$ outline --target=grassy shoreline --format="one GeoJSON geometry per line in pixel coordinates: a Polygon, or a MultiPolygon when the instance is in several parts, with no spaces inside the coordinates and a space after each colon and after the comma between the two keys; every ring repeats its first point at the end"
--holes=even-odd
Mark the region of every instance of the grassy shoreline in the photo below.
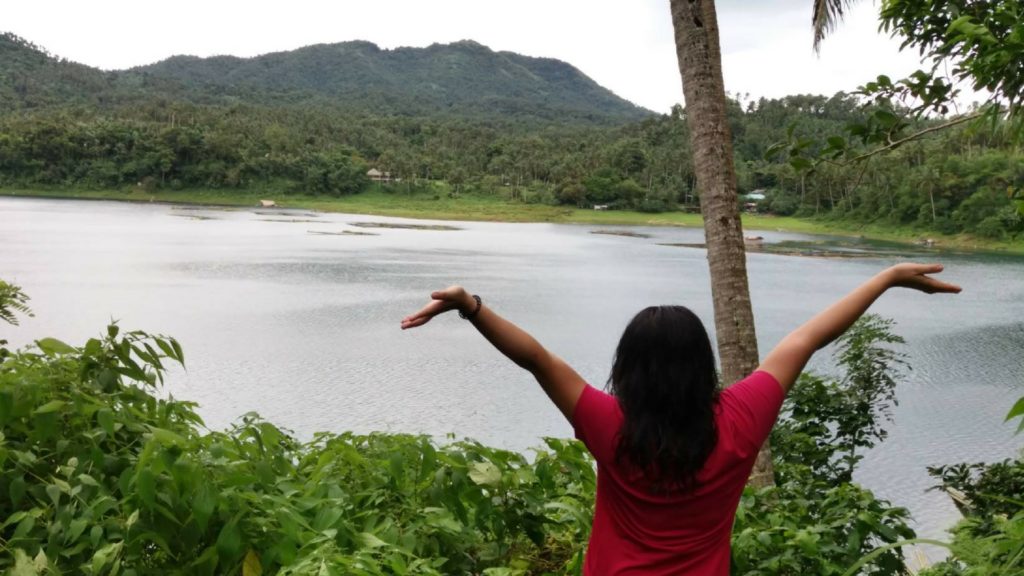
{"type": "MultiPolygon", "coordinates": [[[[646,213],[627,211],[603,211],[509,201],[501,198],[464,195],[456,199],[421,192],[409,195],[403,193],[372,190],[356,195],[338,198],[250,191],[196,190],[164,190],[153,192],[137,190],[19,189],[0,188],[0,196],[144,202],[221,207],[256,207],[261,199],[274,199],[280,208],[304,209],[331,212],[439,220],[566,223],[600,225],[702,227],[701,215],[678,212],[646,213]]],[[[932,231],[903,227],[764,215],[744,214],[743,223],[745,230],[763,230],[822,235],[849,236],[903,243],[914,243],[926,238],[934,239],[938,248],[985,251],[1024,255],[1024,242],[1001,241],[979,238],[964,234],[944,236],[932,231]]]]}

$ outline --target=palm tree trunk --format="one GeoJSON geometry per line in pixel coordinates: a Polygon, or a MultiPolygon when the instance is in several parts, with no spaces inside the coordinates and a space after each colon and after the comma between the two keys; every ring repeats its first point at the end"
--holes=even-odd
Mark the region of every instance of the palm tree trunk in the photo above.
{"type": "MultiPolygon", "coordinates": [[[[723,380],[730,384],[741,379],[755,369],[759,361],[746,269],[745,252],[736,189],[736,180],[731,137],[726,115],[726,106],[715,5],[713,0],[671,0],[670,4],[690,135],[692,153],[704,224],[711,280],[718,348],[723,380]]],[[[770,453],[766,442],[758,458],[749,483],[760,486],[773,483],[770,453]]]]}

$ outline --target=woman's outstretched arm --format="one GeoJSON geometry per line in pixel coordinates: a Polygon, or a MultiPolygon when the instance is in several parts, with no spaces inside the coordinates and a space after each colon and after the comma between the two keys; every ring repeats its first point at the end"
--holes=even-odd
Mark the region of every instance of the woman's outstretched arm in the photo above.
{"type": "Polygon", "coordinates": [[[786,393],[790,388],[814,352],[829,344],[849,328],[869,307],[880,296],[891,287],[902,287],[914,289],[927,293],[957,293],[961,291],[960,286],[944,283],[927,275],[942,272],[942,266],[937,264],[926,265],[909,263],[896,265],[881,272],[786,336],[768,355],[758,369],[770,373],[780,384],[786,393]]]}
{"type": "Polygon", "coordinates": [[[585,381],[565,362],[549,352],[529,334],[503,318],[482,303],[477,310],[477,301],[460,286],[454,286],[431,294],[431,301],[419,311],[403,319],[401,323],[402,330],[424,325],[436,315],[456,309],[468,315],[476,311],[471,320],[475,328],[500,352],[521,367],[531,372],[551,400],[571,423],[576,404],[586,385],[585,381]]]}

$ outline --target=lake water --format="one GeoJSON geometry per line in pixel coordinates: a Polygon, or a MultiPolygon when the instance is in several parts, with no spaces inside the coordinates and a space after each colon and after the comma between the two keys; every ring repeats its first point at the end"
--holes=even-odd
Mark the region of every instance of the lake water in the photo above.
{"type": "MultiPolygon", "coordinates": [[[[618,337],[632,315],[649,304],[680,303],[691,307],[713,328],[708,275],[704,250],[662,244],[702,242],[702,230],[673,228],[623,228],[649,237],[592,234],[609,227],[542,224],[448,223],[458,230],[367,228],[353,224],[412,222],[388,218],[298,211],[190,209],[166,205],[0,198],[0,278],[22,285],[37,315],[16,327],[0,326],[0,336],[19,346],[48,335],[76,344],[99,334],[113,317],[123,327],[176,336],[184,347],[188,370],[171,374],[167,388],[176,397],[197,401],[209,427],[220,429],[251,410],[307,439],[316,431],[393,431],[472,437],[486,443],[523,451],[539,444],[542,436],[571,436],[571,429],[527,374],[507,361],[453,313],[413,331],[400,331],[399,319],[422,306],[433,289],[460,282],[567,360],[594,385],[604,385],[618,337]]],[[[944,495],[923,492],[933,483],[924,466],[963,461],[989,461],[1013,456],[1023,443],[1001,419],[1024,389],[1024,260],[1005,257],[930,254],[919,258],[945,262],[944,279],[965,286],[959,297],[928,296],[908,291],[889,292],[872,309],[897,321],[913,369],[901,384],[889,439],[866,457],[856,478],[878,494],[911,509],[921,536],[939,537],[959,517],[944,495]]],[[[899,257],[812,258],[751,252],[747,263],[762,354],[794,327],[899,257]]],[[[800,235],[758,231],[768,243],[813,241],[800,235]]],[[[813,366],[827,371],[830,357],[822,352],[813,366]]]]}

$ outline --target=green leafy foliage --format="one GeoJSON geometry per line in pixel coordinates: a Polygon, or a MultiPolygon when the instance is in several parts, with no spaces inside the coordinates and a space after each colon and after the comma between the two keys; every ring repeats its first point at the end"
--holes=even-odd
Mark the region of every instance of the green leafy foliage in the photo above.
{"type": "MultiPolygon", "coordinates": [[[[858,93],[870,102],[872,110],[866,119],[848,125],[845,131],[850,140],[876,147],[876,151],[890,149],[939,128],[973,120],[986,120],[996,127],[1000,117],[1009,118],[1008,128],[1019,138],[1024,121],[1019,115],[1024,98],[1024,78],[1019,63],[1024,61],[1024,9],[1017,0],[976,1],[972,0],[885,0],[880,8],[881,28],[902,40],[902,48],[916,49],[930,68],[916,71],[897,82],[884,75],[862,86],[858,93]],[[915,123],[909,118],[921,118],[929,114],[945,117],[957,108],[958,82],[969,83],[974,90],[987,92],[988,100],[981,108],[948,121],[936,123],[915,133],[908,133],[915,123]]],[[[858,161],[866,155],[849,146],[829,146],[824,157],[833,159],[844,156],[858,161]]]]}
{"type": "MultiPolygon", "coordinates": [[[[911,223],[943,233],[967,232],[989,239],[1004,240],[1018,236],[1024,227],[1011,201],[1022,185],[1015,168],[1022,162],[1017,151],[1004,156],[1012,175],[1004,180],[971,178],[972,174],[984,173],[987,166],[975,166],[971,172],[960,171],[964,163],[991,164],[999,155],[989,153],[975,161],[971,155],[950,155],[950,143],[965,136],[972,140],[1018,142],[1024,131],[1024,117],[1020,113],[1024,95],[1024,76],[1019,63],[1024,61],[1024,9],[1018,0],[975,1],[971,0],[885,0],[881,7],[881,28],[903,41],[903,48],[916,49],[931,69],[916,71],[901,81],[882,75],[860,87],[856,94],[863,104],[860,115],[826,136],[798,128],[769,150],[767,156],[788,162],[802,186],[808,180],[827,183],[831,215],[865,221],[885,220],[905,225],[911,223]],[[957,104],[957,81],[988,92],[988,102],[963,112],[957,104]],[[858,176],[844,178],[848,192],[861,187],[863,191],[855,196],[844,191],[835,174],[852,173],[858,176]],[[954,136],[943,135],[942,140],[921,142],[928,135],[951,132],[954,136]],[[972,182],[966,188],[949,186],[955,182],[962,183],[965,177],[972,182]],[[899,164],[904,168],[896,178],[890,170],[899,164]],[[840,191],[838,206],[832,191],[836,183],[840,191]],[[909,146],[913,149],[897,154],[893,151],[909,146]]],[[[822,207],[816,202],[814,212],[819,213],[822,207]]]]}
{"type": "MultiPolygon", "coordinates": [[[[157,394],[166,368],[185,359],[176,340],[111,326],[105,335],[78,348],[48,337],[0,362],[0,506],[0,569],[16,574],[68,573],[80,570],[88,574],[352,574],[373,575],[422,574],[579,574],[592,519],[596,477],[593,462],[580,442],[551,439],[531,457],[466,441],[441,446],[426,437],[395,434],[319,434],[306,443],[252,413],[224,432],[205,430],[193,404],[157,394]]],[[[844,375],[832,380],[805,376],[795,392],[807,407],[821,406],[820,413],[790,404],[773,440],[778,486],[745,492],[738,508],[733,538],[733,573],[841,575],[860,560],[860,573],[896,576],[904,572],[897,542],[912,537],[905,509],[894,507],[849,481],[858,450],[885,438],[879,424],[889,405],[900,359],[884,345],[898,343],[888,322],[869,317],[844,338],[836,354],[844,375]]]]}
{"type": "MultiPolygon", "coordinates": [[[[970,0],[884,0],[881,11],[882,28],[903,39],[903,46],[917,49],[921,56],[934,62],[931,72],[917,71],[914,76],[917,82],[908,82],[908,89],[927,106],[943,105],[951,94],[920,89],[919,86],[932,87],[943,80],[939,71],[945,65],[951,65],[949,72],[954,79],[969,82],[975,90],[984,90],[990,93],[992,102],[1004,102],[1011,113],[1016,113],[1024,101],[1024,76],[1019,65],[1024,59],[1024,7],[1015,0],[974,1],[970,0]]],[[[951,90],[946,83],[944,90],[951,90]]]]}
{"type": "Polygon", "coordinates": [[[556,570],[579,565],[581,544],[588,535],[595,479],[592,463],[579,443],[551,439],[533,458],[467,441],[440,447],[426,438],[400,435],[319,435],[308,444],[252,414],[226,432],[205,432],[192,403],[154,396],[168,362],[183,362],[181,347],[173,339],[120,330],[113,324],[105,337],[75,348],[54,339],[39,340],[34,348],[12,354],[0,366],[0,494],[0,536],[10,555],[0,555],[0,569],[16,573],[69,572],[83,567],[88,574],[308,574],[324,570],[339,574],[432,574],[477,573],[490,568],[508,568],[508,574],[556,570]]]}
{"type": "Polygon", "coordinates": [[[940,484],[931,489],[950,490],[958,493],[960,509],[968,515],[978,518],[989,519],[999,515],[1007,516],[1016,513],[1024,504],[1024,461],[1017,459],[1008,459],[1001,462],[990,464],[959,464],[930,467],[929,473],[940,480],[940,484]]]}
{"type": "Polygon", "coordinates": [[[852,483],[852,474],[861,458],[858,452],[882,442],[886,435],[882,425],[895,401],[894,392],[903,364],[902,356],[889,347],[903,341],[892,332],[892,322],[870,314],[859,321],[839,340],[835,356],[843,375],[833,379],[804,373],[790,392],[771,437],[777,485],[763,490],[746,489],[738,510],[733,539],[733,573],[754,575],[795,574],[841,575],[860,560],[875,551],[857,572],[863,574],[903,574],[905,567],[899,547],[884,547],[915,536],[908,525],[909,511],[878,499],[869,491],[852,483]]]}
{"type": "MultiPolygon", "coordinates": [[[[19,325],[18,313],[31,317],[33,314],[27,303],[30,299],[22,290],[19,286],[0,280],[0,321],[13,325],[19,325]]],[[[9,350],[6,348],[7,340],[0,338],[0,362],[9,354],[9,350]]]]}
{"type": "Polygon", "coordinates": [[[1005,420],[1009,421],[1017,418],[1021,418],[1021,423],[1017,430],[1018,433],[1024,430],[1024,397],[1023,397],[1017,401],[1006,416],[1005,420]]]}
{"type": "Polygon", "coordinates": [[[891,419],[891,406],[896,404],[895,390],[898,379],[906,365],[902,354],[893,349],[892,345],[903,343],[903,339],[892,332],[893,322],[870,313],[863,317],[838,340],[835,355],[837,363],[844,371],[840,378],[830,378],[803,373],[784,402],[783,417],[773,431],[771,439],[773,449],[784,455],[797,455],[778,471],[779,476],[808,474],[814,479],[825,483],[850,482],[854,470],[862,457],[861,451],[875,446],[888,436],[882,424],[891,419]]]}
{"type": "MultiPolygon", "coordinates": [[[[408,98],[425,103],[411,77],[433,66],[450,66],[444,77],[473,71],[490,57],[507,64],[516,58],[465,43],[416,51],[382,51],[368,44],[320,46],[253,60],[176,58],[108,80],[114,93],[89,91],[74,83],[27,92],[40,97],[29,106],[0,106],[0,187],[118,189],[143,192],[153,199],[166,189],[257,190],[268,195],[294,192],[335,196],[355,194],[371,185],[364,173],[372,166],[395,179],[379,186],[386,192],[410,194],[442,180],[450,198],[487,196],[525,202],[646,211],[698,210],[699,199],[689,146],[685,110],[679,106],[663,117],[644,114],[626,119],[611,111],[574,114],[533,105],[527,112],[487,103],[483,114],[454,90],[441,90],[445,105],[405,110],[397,102],[408,98]],[[387,60],[389,95],[377,94],[370,79],[348,87],[336,98],[311,93],[334,90],[341,78],[310,73],[335,58],[358,68],[375,57],[387,60]],[[66,95],[94,94],[86,103],[66,95]]],[[[994,131],[969,124],[940,132],[939,138],[904,144],[889,155],[851,164],[875,145],[887,146],[909,132],[932,130],[948,120],[921,118],[899,99],[863,101],[869,91],[891,88],[899,83],[881,76],[860,95],[795,96],[745,103],[728,101],[727,112],[735,144],[739,192],[765,192],[756,209],[787,215],[814,215],[942,233],[967,233],[998,240],[1012,240],[1024,233],[1024,217],[1013,209],[1024,185],[1024,159],[1014,142],[1011,122],[999,120],[994,131]]],[[[22,40],[6,36],[0,46],[8,57],[0,59],[0,93],[5,82],[56,83],[77,78],[75,65],[58,60],[22,40]]],[[[532,81],[514,75],[506,94],[533,94],[532,81]]],[[[543,64],[546,82],[562,77],[558,64],[530,60],[530,66],[543,64]]],[[[586,101],[585,90],[571,92],[586,101]]]]}
{"type": "MultiPolygon", "coordinates": [[[[914,537],[914,532],[908,527],[909,512],[877,498],[869,491],[851,483],[834,484],[792,476],[788,480],[758,491],[748,487],[742,498],[733,531],[732,573],[754,576],[811,574],[827,576],[840,576],[865,555],[881,546],[914,537]]],[[[901,575],[905,573],[904,558],[897,547],[880,553],[867,562],[860,573],[871,574],[901,575]]]]}
{"type": "Polygon", "coordinates": [[[931,467],[928,472],[940,480],[940,484],[933,488],[948,491],[965,517],[953,530],[952,557],[926,572],[926,576],[1005,576],[1021,574],[1024,570],[1024,460],[1017,458],[991,464],[959,464],[931,467]]]}
{"type": "Polygon", "coordinates": [[[18,313],[28,316],[34,316],[27,304],[29,298],[22,290],[19,286],[0,280],[0,320],[13,325],[18,325],[19,321],[16,315],[18,313]]]}

